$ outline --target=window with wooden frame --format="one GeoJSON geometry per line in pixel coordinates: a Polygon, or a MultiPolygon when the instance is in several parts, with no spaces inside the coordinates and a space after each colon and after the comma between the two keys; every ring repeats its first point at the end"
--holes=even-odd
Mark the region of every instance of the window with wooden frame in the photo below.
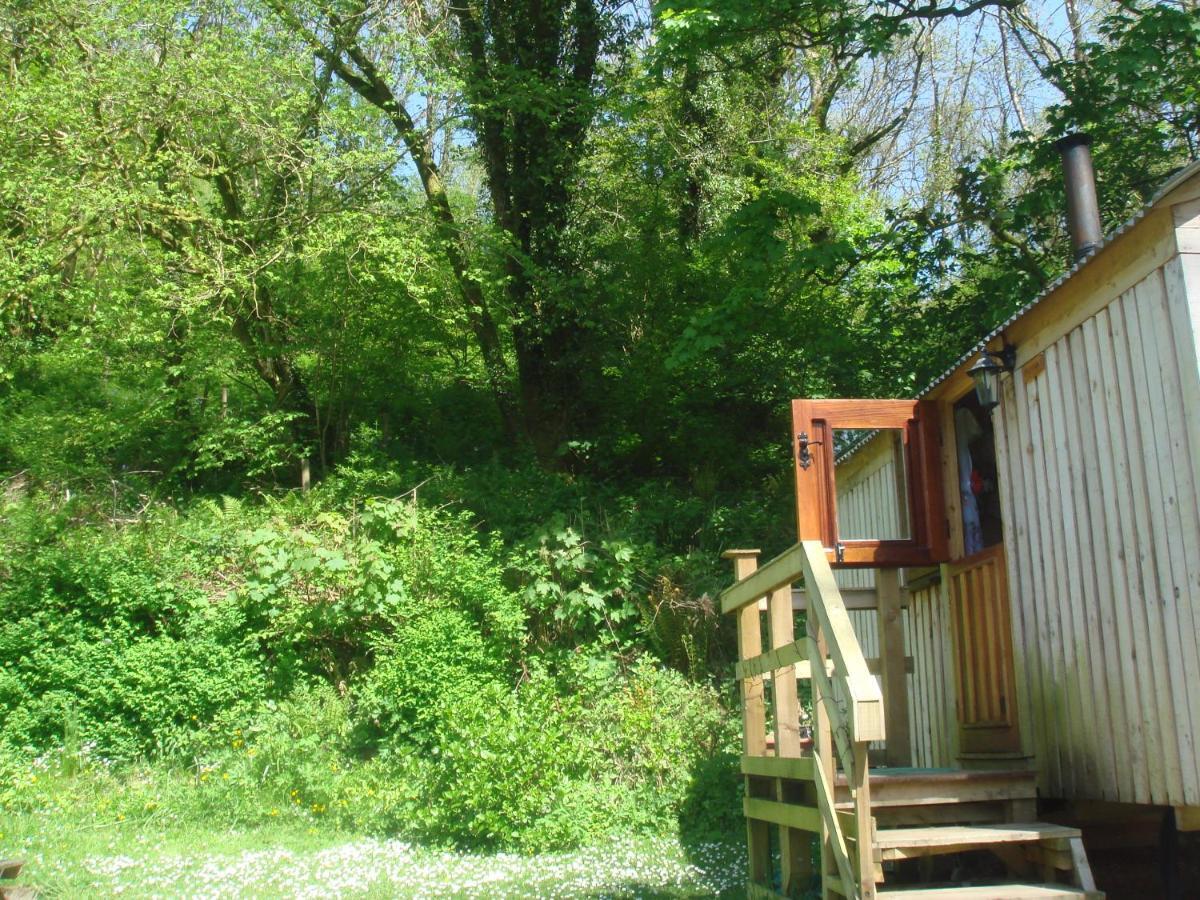
{"type": "Polygon", "coordinates": [[[820,540],[832,566],[848,568],[908,567],[933,565],[947,559],[946,523],[943,509],[936,406],[923,400],[793,400],[793,431],[798,533],[800,540],[820,540]],[[872,452],[895,452],[889,472],[894,473],[894,484],[883,488],[894,492],[888,499],[891,519],[879,512],[877,532],[870,534],[871,508],[857,510],[853,526],[838,511],[837,459],[852,458],[856,450],[870,446],[872,452]]]}

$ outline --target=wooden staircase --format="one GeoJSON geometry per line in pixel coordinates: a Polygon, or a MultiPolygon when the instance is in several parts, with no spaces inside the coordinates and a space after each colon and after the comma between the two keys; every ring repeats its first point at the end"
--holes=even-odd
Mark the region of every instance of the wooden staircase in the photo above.
{"type": "Polygon", "coordinates": [[[869,768],[868,746],[884,740],[885,709],[880,686],[869,670],[820,542],[802,542],[759,569],[754,551],[731,551],[738,582],[721,595],[722,611],[738,614],[740,660],[735,670],[742,689],[744,748],[742,761],[749,858],[748,897],[799,897],[818,884],[822,898],[985,898],[1020,900],[1039,898],[1099,898],[1078,829],[1037,821],[1037,794],[1033,771],[869,768]],[[810,750],[800,736],[797,679],[812,680],[813,745],[810,750]],[[803,576],[807,601],[807,638],[795,640],[791,585],[803,576]],[[764,597],[769,646],[764,652],[760,599],[764,597]],[[813,871],[813,840],[819,848],[819,869],[813,871]]]}

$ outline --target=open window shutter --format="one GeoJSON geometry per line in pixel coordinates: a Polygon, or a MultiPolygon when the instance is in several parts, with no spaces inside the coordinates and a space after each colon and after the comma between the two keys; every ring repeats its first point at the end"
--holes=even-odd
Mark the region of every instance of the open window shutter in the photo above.
{"type": "Polygon", "coordinates": [[[798,533],[800,540],[819,540],[826,549],[831,565],[845,567],[925,566],[944,561],[947,557],[947,538],[941,487],[936,406],[920,400],[793,400],[793,445],[796,480],[798,533]],[[908,537],[902,540],[880,539],[848,539],[839,534],[837,506],[836,463],[839,449],[834,445],[837,430],[894,429],[901,437],[904,461],[908,537]]]}

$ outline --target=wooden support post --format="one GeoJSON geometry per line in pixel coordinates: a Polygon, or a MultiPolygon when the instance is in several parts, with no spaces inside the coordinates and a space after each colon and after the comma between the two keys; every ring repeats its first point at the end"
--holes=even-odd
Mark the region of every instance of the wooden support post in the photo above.
{"type": "MultiPolygon", "coordinates": [[[[743,731],[743,755],[748,756],[766,756],[766,721],[762,675],[741,679],[743,731]]],[[[761,820],[747,819],[747,836],[749,880],[752,884],[770,886],[771,864],[769,824],[761,820]]],[[[750,603],[737,612],[738,654],[740,660],[749,659],[762,654],[762,636],[759,603],[750,603]]],[[[733,561],[735,581],[740,581],[756,571],[759,550],[727,550],[722,556],[733,561]]],[[[746,778],[746,795],[751,796],[750,776],[746,778]]]]}
{"type": "Polygon", "coordinates": [[[1069,838],[1069,848],[1074,869],[1073,878],[1076,886],[1087,892],[1096,892],[1096,884],[1081,837],[1069,838]]]}
{"type": "Polygon", "coordinates": [[[884,699],[885,729],[886,738],[885,759],[888,766],[901,767],[911,766],[910,729],[904,639],[902,620],[899,569],[876,569],[875,576],[878,604],[878,629],[882,688],[884,699]]]}
{"type": "Polygon", "coordinates": [[[853,794],[857,832],[855,844],[857,851],[857,875],[862,900],[872,900],[876,897],[875,878],[874,840],[868,775],[869,761],[867,742],[855,742],[853,749],[853,771],[847,774],[853,794]]]}
{"type": "MultiPolygon", "coordinates": [[[[829,716],[824,704],[833,698],[825,698],[818,684],[818,679],[812,681],[812,694],[814,729],[813,735],[815,764],[824,772],[825,782],[832,790],[835,783],[833,760],[833,739],[829,716]]],[[[828,885],[829,880],[839,878],[828,826],[822,817],[819,838],[821,850],[821,900],[829,900],[835,895],[828,885]]],[[[828,651],[817,616],[810,610],[806,617],[809,640],[809,666],[824,666],[828,651]]]]}
{"type": "MultiPolygon", "coordinates": [[[[798,757],[802,755],[801,739],[799,729],[799,707],[795,666],[789,666],[775,671],[773,696],[776,744],[776,755],[783,757],[798,757]]],[[[772,593],[769,598],[769,631],[772,650],[787,646],[795,642],[794,625],[790,586],[786,586],[772,593]]]]}
{"type": "MultiPolygon", "coordinates": [[[[798,758],[803,754],[798,720],[800,715],[795,666],[789,666],[774,672],[772,692],[775,730],[775,752],[778,757],[798,758]]],[[[812,835],[808,831],[782,826],[780,832],[781,878],[782,893],[787,896],[799,896],[807,887],[812,874],[812,835]]],[[[791,585],[773,591],[768,600],[768,619],[771,649],[791,645],[795,640],[791,585]]],[[[778,800],[784,800],[782,781],[777,781],[778,800]]]]}

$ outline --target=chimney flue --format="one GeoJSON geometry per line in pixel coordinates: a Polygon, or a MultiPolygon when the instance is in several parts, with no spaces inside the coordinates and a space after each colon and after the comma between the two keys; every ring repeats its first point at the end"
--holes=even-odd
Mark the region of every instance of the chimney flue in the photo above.
{"type": "Polygon", "coordinates": [[[1061,154],[1066,188],[1067,222],[1071,238],[1074,258],[1077,262],[1092,252],[1103,239],[1096,189],[1094,169],[1090,150],[1091,138],[1087,134],[1075,133],[1061,139],[1054,144],[1061,154]]]}

